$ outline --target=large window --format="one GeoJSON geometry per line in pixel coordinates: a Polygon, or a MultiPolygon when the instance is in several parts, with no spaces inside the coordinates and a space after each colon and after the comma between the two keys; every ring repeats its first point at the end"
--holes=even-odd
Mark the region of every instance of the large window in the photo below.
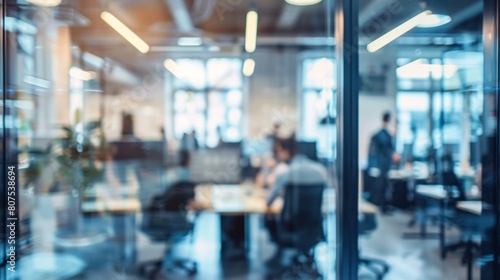
{"type": "Polygon", "coordinates": [[[425,157],[429,148],[439,149],[446,153],[453,155],[456,160],[471,161],[470,146],[475,141],[474,136],[478,134],[481,128],[479,117],[481,113],[482,93],[476,90],[480,84],[482,57],[476,53],[470,52],[450,52],[445,54],[443,58],[425,59],[418,59],[414,60],[403,58],[397,60],[398,95],[397,99],[398,115],[398,131],[397,138],[398,150],[403,150],[405,145],[411,147],[413,155],[419,157],[425,157]]]}
{"type": "Polygon", "coordinates": [[[336,110],[335,99],[335,92],[336,86],[334,81],[335,73],[335,63],[333,59],[323,58],[305,58],[302,63],[301,83],[302,93],[301,132],[300,136],[301,140],[310,141],[317,141],[318,156],[327,159],[333,159],[335,152],[335,114],[336,110]]]}
{"type": "Polygon", "coordinates": [[[208,60],[194,59],[178,59],[174,61],[179,72],[174,82],[174,131],[176,138],[181,138],[184,133],[188,133],[194,130],[201,145],[213,147],[221,140],[227,142],[236,142],[242,140],[242,125],[243,117],[242,104],[243,98],[241,68],[241,60],[232,58],[213,58],[208,60]]]}

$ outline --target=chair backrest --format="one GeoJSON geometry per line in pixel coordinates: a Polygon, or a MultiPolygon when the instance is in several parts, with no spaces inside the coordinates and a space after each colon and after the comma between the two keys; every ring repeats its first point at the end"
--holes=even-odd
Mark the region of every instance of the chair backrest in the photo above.
{"type": "Polygon", "coordinates": [[[284,205],[281,215],[281,228],[288,232],[293,238],[294,245],[305,252],[324,239],[322,207],[323,197],[325,186],[324,184],[308,184],[304,185],[294,184],[285,185],[284,205]]]}
{"type": "Polygon", "coordinates": [[[361,215],[358,220],[358,231],[359,235],[366,235],[373,231],[377,228],[377,224],[376,215],[374,214],[369,214],[367,215],[361,215]]]}
{"type": "Polygon", "coordinates": [[[163,240],[172,239],[172,237],[181,237],[186,235],[193,229],[193,224],[189,219],[187,215],[187,206],[192,199],[194,199],[194,190],[195,184],[191,182],[178,182],[172,186],[163,194],[158,195],[153,198],[150,204],[143,212],[142,231],[152,239],[157,240],[163,240]]]}

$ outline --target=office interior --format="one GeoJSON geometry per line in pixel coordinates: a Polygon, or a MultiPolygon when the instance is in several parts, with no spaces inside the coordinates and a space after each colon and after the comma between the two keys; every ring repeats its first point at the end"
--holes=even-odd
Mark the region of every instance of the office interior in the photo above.
{"type": "Polygon", "coordinates": [[[2,228],[2,279],[482,279],[500,279],[499,243],[498,64],[498,2],[491,0],[352,0],[4,0],[2,5],[2,123],[2,228]],[[355,21],[351,42],[339,40],[348,21],[355,21]],[[355,103],[354,119],[340,109],[349,100],[355,103]],[[345,159],[345,151],[355,151],[356,158],[345,159]],[[355,162],[354,169],[345,170],[346,162],[355,162]],[[7,226],[16,218],[14,231],[7,226]]]}

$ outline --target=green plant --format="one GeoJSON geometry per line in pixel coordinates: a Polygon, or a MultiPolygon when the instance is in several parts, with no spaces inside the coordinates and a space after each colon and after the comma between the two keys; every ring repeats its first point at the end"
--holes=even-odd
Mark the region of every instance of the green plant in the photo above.
{"type": "Polygon", "coordinates": [[[105,158],[108,151],[108,145],[106,139],[102,130],[100,121],[93,121],[84,124],[80,123],[73,126],[58,126],[57,129],[61,131],[61,136],[50,143],[48,147],[45,151],[38,151],[25,149],[24,151],[30,154],[31,162],[25,173],[27,183],[36,183],[43,174],[44,170],[53,167],[54,171],[53,176],[48,176],[52,182],[41,182],[50,186],[49,191],[55,191],[68,188],[80,192],[84,191],[103,175],[103,169],[95,163],[105,158]]]}

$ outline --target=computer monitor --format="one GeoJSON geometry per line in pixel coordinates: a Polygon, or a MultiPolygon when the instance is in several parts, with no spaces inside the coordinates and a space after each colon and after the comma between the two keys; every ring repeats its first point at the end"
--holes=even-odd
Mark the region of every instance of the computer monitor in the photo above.
{"type": "Polygon", "coordinates": [[[232,148],[224,148],[204,149],[190,152],[190,172],[192,181],[198,184],[239,184],[241,181],[240,148],[230,147],[232,148]]]}
{"type": "Polygon", "coordinates": [[[315,141],[299,141],[297,142],[298,146],[298,152],[306,156],[310,159],[316,161],[318,160],[317,151],[317,142],[315,141]]]}

